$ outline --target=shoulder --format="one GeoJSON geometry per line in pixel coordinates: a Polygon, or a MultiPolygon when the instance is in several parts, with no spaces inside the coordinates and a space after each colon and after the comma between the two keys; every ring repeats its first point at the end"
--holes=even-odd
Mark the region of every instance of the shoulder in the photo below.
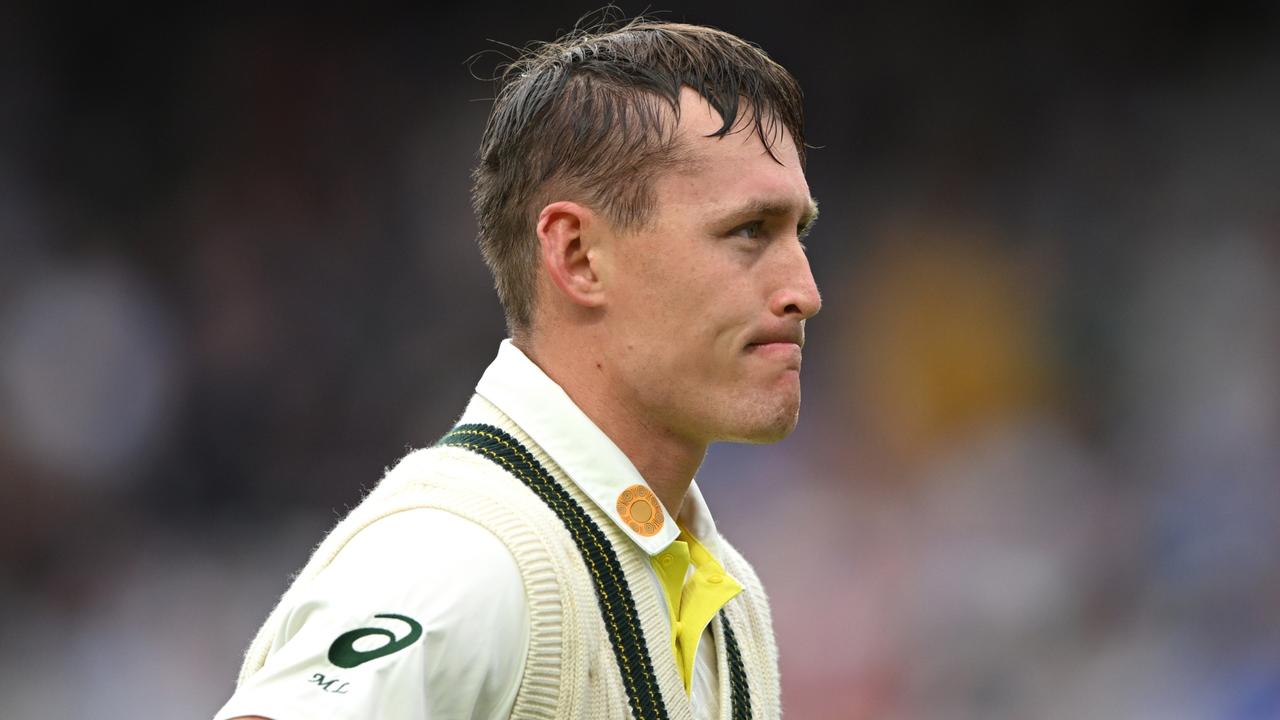
{"type": "Polygon", "coordinates": [[[523,610],[524,595],[520,572],[510,550],[494,534],[482,526],[449,511],[430,507],[400,510],[376,520],[356,533],[316,577],[311,594],[326,598],[330,602],[359,606],[368,604],[373,594],[383,603],[401,603],[443,620],[460,606],[474,608],[478,604],[511,614],[523,610]]]}
{"type": "Polygon", "coordinates": [[[468,578],[481,577],[486,581],[519,582],[519,573],[509,550],[494,534],[482,526],[447,510],[430,507],[415,507],[393,512],[372,522],[354,535],[316,579],[322,582],[341,583],[354,579],[368,580],[389,589],[403,586],[406,591],[419,587],[427,577],[443,576],[460,588],[476,583],[468,578]]]}
{"type": "Polygon", "coordinates": [[[407,454],[388,470],[370,497],[374,497],[424,485],[437,486],[448,486],[459,481],[474,481],[478,479],[486,483],[498,481],[507,474],[504,470],[488,459],[466,448],[433,446],[415,450],[407,454]]]}
{"type": "Polygon", "coordinates": [[[321,572],[292,596],[272,643],[273,651],[259,671],[247,678],[219,717],[234,717],[238,714],[361,717],[471,716],[469,708],[477,709],[476,717],[502,717],[513,702],[523,667],[529,632],[528,609],[520,571],[508,547],[484,527],[442,509],[418,508],[394,512],[368,524],[350,538],[321,572]]]}

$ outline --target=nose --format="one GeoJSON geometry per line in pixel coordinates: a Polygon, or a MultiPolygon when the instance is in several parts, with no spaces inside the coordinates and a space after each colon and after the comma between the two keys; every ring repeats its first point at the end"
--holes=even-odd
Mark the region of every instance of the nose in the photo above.
{"type": "Polygon", "coordinates": [[[770,300],[770,309],[777,317],[793,317],[801,320],[805,320],[817,314],[821,308],[821,298],[806,253],[797,242],[788,251],[782,275],[782,281],[770,300]]]}

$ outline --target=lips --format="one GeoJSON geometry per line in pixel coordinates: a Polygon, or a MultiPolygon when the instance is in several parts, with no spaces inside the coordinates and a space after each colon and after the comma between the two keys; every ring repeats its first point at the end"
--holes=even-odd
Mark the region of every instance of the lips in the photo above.
{"type": "Polygon", "coordinates": [[[799,371],[801,362],[804,339],[802,327],[784,327],[768,330],[750,338],[750,342],[744,348],[744,353],[750,356],[767,360],[771,363],[781,363],[788,370],[799,371]]]}
{"type": "Polygon", "coordinates": [[[792,345],[802,348],[804,344],[804,337],[803,328],[799,327],[792,328],[781,328],[763,332],[750,338],[746,346],[748,350],[758,347],[774,345],[792,345]]]}

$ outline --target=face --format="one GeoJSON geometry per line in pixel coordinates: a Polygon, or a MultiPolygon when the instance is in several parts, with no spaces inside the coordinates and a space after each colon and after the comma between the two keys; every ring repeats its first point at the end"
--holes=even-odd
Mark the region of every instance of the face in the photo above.
{"type": "Polygon", "coordinates": [[[608,241],[605,268],[608,300],[602,320],[618,400],[635,408],[657,429],[691,441],[771,442],[786,436],[796,425],[800,401],[799,377],[805,320],[818,312],[821,302],[800,238],[816,213],[794,143],[784,131],[771,146],[780,163],[769,155],[760,137],[748,128],[719,138],[706,136],[721,127],[721,117],[699,96],[688,88],[683,93],[678,131],[691,161],[655,180],[656,210],[651,224],[619,235],[608,241]]]}

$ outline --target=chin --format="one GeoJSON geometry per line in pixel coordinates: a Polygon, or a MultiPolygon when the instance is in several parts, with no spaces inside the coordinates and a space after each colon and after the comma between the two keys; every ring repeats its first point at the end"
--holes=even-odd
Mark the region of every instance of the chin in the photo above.
{"type": "Polygon", "coordinates": [[[768,444],[782,440],[794,430],[798,422],[799,406],[799,396],[795,400],[771,406],[758,406],[746,409],[733,419],[726,441],[756,444],[768,444]]]}

